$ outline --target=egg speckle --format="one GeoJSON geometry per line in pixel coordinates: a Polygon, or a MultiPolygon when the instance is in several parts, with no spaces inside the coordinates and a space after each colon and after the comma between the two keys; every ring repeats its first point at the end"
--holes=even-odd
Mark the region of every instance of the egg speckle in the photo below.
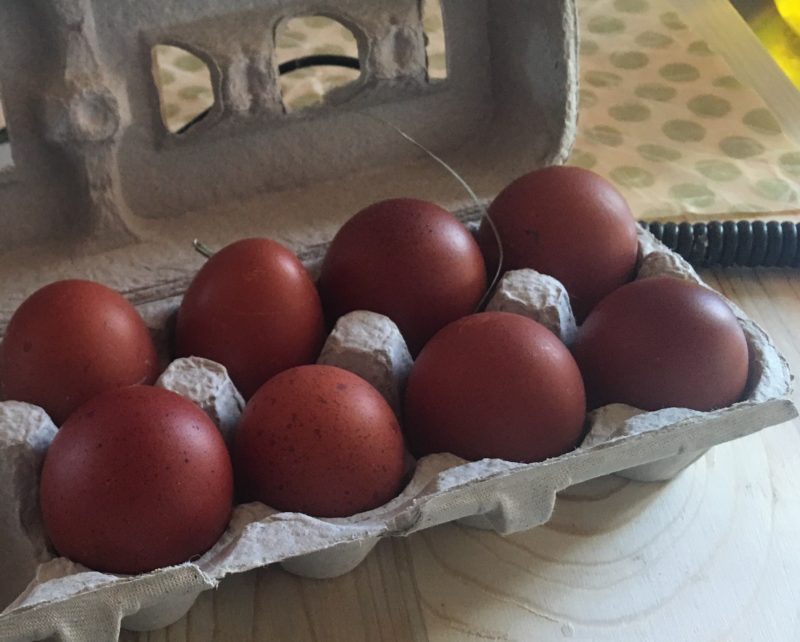
{"type": "Polygon", "coordinates": [[[657,277],[635,281],[615,291],[600,302],[579,329],[573,351],[585,380],[591,407],[597,407],[611,403],[623,403],[645,410],[673,407],[708,410],[727,406],[741,399],[747,382],[749,354],[746,338],[733,312],[721,297],[709,289],[687,281],[666,277],[657,277]]]}
{"type": "Polygon", "coordinates": [[[416,199],[398,198],[375,203],[356,214],[337,233],[328,250],[322,268],[319,285],[324,306],[330,322],[351,311],[366,310],[386,315],[397,325],[414,355],[434,333],[449,322],[474,311],[486,290],[485,265],[478,246],[464,225],[449,212],[432,203],[416,199]]]}
{"type": "Polygon", "coordinates": [[[343,517],[374,508],[388,501],[398,493],[404,476],[404,444],[398,421],[387,403],[378,391],[361,378],[349,372],[332,366],[314,365],[293,368],[278,375],[263,385],[247,404],[234,440],[234,460],[239,487],[246,500],[258,500],[278,510],[303,512],[314,516],[343,517]]]}
{"type": "Polygon", "coordinates": [[[233,501],[233,472],[227,449],[217,428],[197,406],[175,393],[147,386],[133,386],[103,393],[79,408],[63,425],[47,451],[40,479],[40,500],[45,530],[59,554],[97,571],[128,574],[140,573],[187,561],[191,557],[202,554],[216,542],[226,528],[233,501]]]}
{"type": "Polygon", "coordinates": [[[405,396],[405,427],[413,453],[418,456],[440,452],[450,452],[470,460],[495,458],[518,462],[535,462],[565,453],[576,446],[582,434],[585,416],[585,392],[578,368],[568,350],[553,333],[531,319],[505,312],[486,312],[468,316],[448,325],[433,337],[420,354],[411,372],[405,396]]]}
{"type": "Polygon", "coordinates": [[[185,295],[178,312],[176,328],[176,355],[206,357],[225,366],[240,392],[247,398],[272,376],[291,367],[313,362],[321,349],[325,334],[323,315],[318,293],[306,270],[294,254],[273,240],[253,238],[241,240],[227,246],[211,257],[196,275],[185,295]]]}
{"type": "Polygon", "coordinates": [[[80,405],[103,391],[135,384],[152,383],[158,375],[158,362],[155,348],[144,322],[132,305],[118,293],[98,283],[80,280],[66,280],[53,283],[38,290],[22,303],[12,317],[0,347],[0,398],[31,403],[43,408],[56,424],[60,424],[80,405]]]}
{"type": "MultiPolygon", "coordinates": [[[[502,271],[530,268],[558,279],[568,291],[576,319],[580,322],[600,299],[632,278],[637,258],[638,248],[636,225],[625,199],[613,185],[594,172],[576,167],[552,166],[529,173],[517,179],[500,192],[489,207],[489,214],[499,234],[503,249],[502,271]]],[[[497,239],[489,224],[484,220],[479,230],[478,239],[490,270],[496,269],[499,259],[497,239]]]]}

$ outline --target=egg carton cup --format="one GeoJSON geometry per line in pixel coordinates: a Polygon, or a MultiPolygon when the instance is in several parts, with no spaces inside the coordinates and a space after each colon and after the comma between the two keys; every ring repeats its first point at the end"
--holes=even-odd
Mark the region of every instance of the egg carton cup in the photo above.
{"type": "MultiPolygon", "coordinates": [[[[8,589],[23,590],[0,616],[0,639],[18,641],[50,637],[77,642],[115,640],[121,628],[146,631],[166,626],[183,616],[201,592],[215,587],[226,576],[278,563],[290,573],[312,578],[331,578],[347,573],[361,563],[381,538],[406,535],[452,521],[507,534],[545,524],[551,517],[558,492],[570,485],[613,473],[644,482],[670,479],[702,455],[708,448],[793,418],[798,414],[789,398],[792,378],[787,364],[764,332],[731,303],[747,339],[751,357],[746,399],[729,407],[707,413],[674,407],[647,413],[623,404],[611,404],[589,413],[587,434],[577,450],[539,463],[523,464],[493,459],[469,462],[451,454],[432,454],[417,460],[403,493],[382,507],[346,518],[326,519],[276,510],[257,502],[235,506],[228,529],[214,547],[196,560],[133,577],[96,572],[54,554],[47,541],[38,507],[38,475],[46,449],[57,430],[42,408],[18,402],[0,402],[0,507],[1,515],[0,548],[5,553],[1,569],[8,589]]],[[[385,316],[359,310],[340,318],[325,344],[318,362],[345,368],[370,381],[395,409],[399,408],[403,387],[413,362],[397,326],[385,316]]],[[[505,273],[486,308],[521,314],[541,322],[568,344],[575,337],[575,322],[564,287],[554,279],[529,269],[505,273]]],[[[173,361],[156,384],[192,399],[211,417],[229,443],[245,403],[222,365],[195,357],[173,361]]],[[[641,230],[637,279],[665,275],[702,283],[690,265],[641,230]]],[[[168,326],[178,300],[171,300],[145,310],[157,337],[168,326]]]]}

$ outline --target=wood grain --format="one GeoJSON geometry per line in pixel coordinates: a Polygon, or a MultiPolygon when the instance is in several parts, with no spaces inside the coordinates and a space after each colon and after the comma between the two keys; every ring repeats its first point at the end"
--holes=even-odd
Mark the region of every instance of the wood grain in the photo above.
{"type": "MultiPolygon", "coordinates": [[[[149,633],[122,633],[125,642],[285,641],[534,640],[770,641],[800,639],[800,423],[794,421],[715,448],[671,482],[647,485],[610,476],[574,487],[561,494],[551,523],[527,532],[506,537],[451,524],[403,539],[382,541],[358,569],[335,580],[304,580],[272,567],[225,579],[217,590],[204,593],[186,617],[169,628],[149,633]]],[[[704,273],[705,280],[731,298],[767,329],[796,372],[800,370],[800,275],[797,271],[740,269],[704,273]]]]}

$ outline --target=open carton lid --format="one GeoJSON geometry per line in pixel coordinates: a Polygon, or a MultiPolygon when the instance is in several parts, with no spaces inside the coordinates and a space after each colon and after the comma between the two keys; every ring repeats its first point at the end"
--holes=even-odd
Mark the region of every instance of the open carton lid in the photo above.
{"type": "Polygon", "coordinates": [[[490,198],[521,173],[566,160],[574,138],[577,115],[577,26],[574,0],[522,3],[509,0],[443,1],[448,77],[441,81],[428,79],[420,0],[346,0],[325,6],[304,1],[238,0],[221,4],[205,0],[100,4],[58,0],[48,6],[46,20],[21,0],[0,6],[0,78],[13,147],[14,166],[0,175],[3,233],[0,244],[0,334],[20,300],[45,283],[62,278],[81,277],[102,281],[140,303],[180,294],[203,260],[192,251],[191,240],[197,236],[214,248],[246,236],[269,236],[301,253],[330,240],[340,225],[361,208],[384,197],[409,196],[432,200],[453,211],[460,212],[468,200],[460,184],[390,126],[394,125],[452,164],[481,198],[490,198]],[[343,22],[357,37],[362,74],[355,84],[329,94],[327,104],[286,115],[277,85],[273,34],[282,19],[303,14],[324,14],[343,22]],[[210,67],[216,102],[206,118],[183,134],[170,134],[160,120],[158,92],[152,77],[151,50],[157,44],[177,44],[199,56],[210,67]],[[43,59],[37,45],[46,39],[49,56],[43,59]]]}

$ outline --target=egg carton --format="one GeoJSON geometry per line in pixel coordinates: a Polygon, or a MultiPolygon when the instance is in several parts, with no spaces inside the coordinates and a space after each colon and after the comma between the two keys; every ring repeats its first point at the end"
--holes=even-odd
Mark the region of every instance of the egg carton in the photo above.
{"type": "MultiPolygon", "coordinates": [[[[325,519],[276,510],[257,502],[235,506],[228,528],[216,545],[198,559],[133,577],[96,572],[54,554],[48,544],[39,513],[37,494],[39,466],[56,429],[42,409],[21,402],[0,402],[0,524],[0,549],[15,552],[4,560],[3,576],[17,587],[31,581],[0,617],[0,639],[22,641],[54,636],[71,641],[116,640],[121,627],[145,631],[166,626],[183,616],[201,592],[215,587],[226,576],[274,564],[302,577],[329,578],[345,574],[360,564],[381,538],[407,535],[451,521],[508,534],[546,523],[551,517],[558,492],[570,485],[613,473],[639,481],[669,480],[715,445],[793,418],[798,414],[790,399],[792,377],[787,364],[762,329],[731,303],[748,341],[751,358],[746,398],[730,407],[710,412],[673,408],[647,412],[621,404],[608,405],[589,413],[587,434],[578,449],[533,465],[492,459],[469,462],[451,454],[432,454],[416,461],[411,478],[399,496],[379,508],[346,518],[325,519]]],[[[403,386],[413,362],[402,336],[390,318],[359,310],[341,318],[326,341],[318,362],[345,368],[370,381],[396,410],[400,407],[403,386]]],[[[505,273],[487,308],[517,313],[539,321],[569,345],[577,331],[566,291],[557,280],[529,269],[505,273]]],[[[156,384],[185,396],[204,408],[229,443],[245,403],[222,365],[194,357],[173,360],[156,384]]],[[[666,275],[702,283],[691,267],[646,232],[640,231],[637,279],[666,275]]],[[[146,309],[162,340],[178,300],[146,309]]]]}
{"type": "MultiPolygon", "coordinates": [[[[167,356],[171,316],[201,260],[190,248],[194,236],[218,247],[245,236],[267,236],[298,250],[309,267],[342,223],[365,204],[400,194],[436,201],[449,210],[465,212],[462,188],[387,124],[395,125],[450,162],[482,199],[491,198],[515,177],[534,168],[565,162],[574,138],[577,115],[577,32],[574,0],[540,0],[535,3],[443,0],[448,66],[447,81],[427,80],[418,0],[154,0],[93,2],[53,0],[38,15],[25,0],[0,2],[0,73],[15,165],[0,174],[4,228],[0,256],[0,332],[22,298],[47,282],[70,277],[92,278],[118,290],[138,304],[167,356]],[[283,115],[268,60],[273,54],[270,35],[282,18],[311,11],[339,18],[356,30],[363,76],[351,91],[330,95],[327,105],[305,112],[283,115]],[[199,55],[211,70],[217,102],[209,116],[184,135],[172,136],[161,127],[152,79],[150,46],[174,43],[199,55]],[[34,49],[44,36],[53,44],[44,57],[34,49]],[[259,52],[259,60],[244,59],[243,52],[259,52]]],[[[45,538],[38,509],[37,473],[55,428],[41,409],[11,401],[0,404],[0,606],[13,602],[0,616],[1,639],[114,640],[121,627],[142,631],[166,626],[188,610],[198,595],[228,575],[278,562],[289,571],[311,577],[333,577],[356,567],[381,537],[405,535],[453,520],[507,534],[543,523],[550,517],[557,492],[568,485],[613,472],[640,480],[668,479],[713,445],[794,417],[788,367],[761,330],[737,310],[753,356],[746,401],[708,414],[670,408],[649,414],[618,404],[593,412],[589,434],[578,449],[563,456],[529,466],[495,460],[467,462],[447,453],[420,458],[402,495],[381,508],[345,519],[317,519],[253,504],[237,506],[224,537],[200,559],[139,576],[125,577],[94,572],[54,555],[45,538]]],[[[396,408],[410,360],[395,327],[386,319],[360,312],[341,320],[320,357],[367,377],[396,408]]],[[[199,402],[229,438],[243,404],[221,366],[206,361],[181,360],[173,362],[159,383],[199,402]]],[[[540,274],[506,274],[491,307],[535,316],[569,343],[575,326],[561,286],[540,274]]],[[[639,277],[664,273],[697,279],[680,259],[642,234],[639,277]]]]}

